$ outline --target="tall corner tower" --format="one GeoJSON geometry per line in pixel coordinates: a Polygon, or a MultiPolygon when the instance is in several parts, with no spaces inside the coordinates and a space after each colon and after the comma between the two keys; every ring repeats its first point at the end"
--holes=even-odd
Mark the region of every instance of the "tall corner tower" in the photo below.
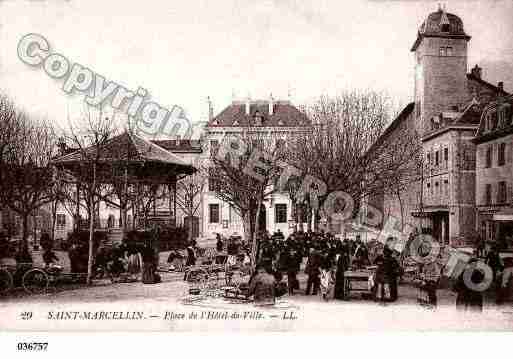
{"type": "Polygon", "coordinates": [[[418,31],[417,38],[411,49],[415,57],[415,86],[414,90],[415,112],[417,128],[421,135],[429,131],[431,119],[443,111],[451,110],[455,106],[460,106],[465,100],[467,88],[467,44],[470,38],[464,31],[463,22],[458,16],[448,13],[441,7],[435,12],[430,14],[420,27],[418,31]]]}

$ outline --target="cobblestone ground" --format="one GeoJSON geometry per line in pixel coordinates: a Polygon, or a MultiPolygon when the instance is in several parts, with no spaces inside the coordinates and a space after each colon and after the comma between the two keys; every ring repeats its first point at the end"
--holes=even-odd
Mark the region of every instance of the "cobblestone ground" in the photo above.
{"type": "MultiPolygon", "coordinates": [[[[358,294],[345,301],[333,300],[324,303],[318,295],[305,296],[304,291],[306,284],[306,276],[302,273],[299,277],[301,288],[295,295],[283,297],[280,302],[287,308],[293,308],[301,319],[294,325],[263,326],[235,327],[241,329],[295,330],[299,329],[318,330],[389,330],[513,330],[513,307],[497,308],[493,302],[493,298],[487,295],[483,314],[462,317],[455,310],[455,294],[447,289],[438,290],[439,306],[437,310],[429,310],[417,305],[417,289],[408,284],[402,284],[399,288],[399,301],[385,305],[361,298],[358,294]]],[[[46,294],[30,295],[21,294],[0,298],[0,319],[0,327],[10,328],[11,323],[8,318],[24,308],[32,308],[44,310],[61,310],[70,306],[92,310],[111,308],[130,310],[149,309],[159,311],[170,310],[212,309],[221,310],[245,310],[243,306],[218,299],[214,301],[205,300],[194,305],[184,306],[182,300],[188,293],[189,285],[183,281],[183,273],[161,272],[162,283],[147,285],[138,282],[113,284],[106,280],[95,281],[92,287],[78,286],[52,287],[46,294]]],[[[199,330],[191,324],[183,326],[168,326],[152,324],[146,330],[199,330]]],[[[213,326],[215,330],[234,329],[232,324],[225,326],[218,323],[213,326]]],[[[126,325],[119,327],[103,327],[109,329],[127,330],[132,327],[126,325]]],[[[41,322],[41,327],[45,329],[45,323],[41,322]]]]}

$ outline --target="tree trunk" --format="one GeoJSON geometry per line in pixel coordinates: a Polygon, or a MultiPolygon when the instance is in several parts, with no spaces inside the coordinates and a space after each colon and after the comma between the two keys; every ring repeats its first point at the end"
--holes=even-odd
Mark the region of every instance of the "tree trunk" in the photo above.
{"type": "Polygon", "coordinates": [[[309,206],[307,206],[307,231],[311,232],[312,228],[312,208],[309,206]]]}
{"type": "Polygon", "coordinates": [[[251,259],[250,257],[252,269],[254,267],[257,255],[256,250],[258,248],[254,248],[254,242],[252,241],[253,237],[251,221],[251,216],[250,211],[247,211],[243,216],[243,224],[244,238],[247,243],[251,243],[251,259]]]}
{"type": "Polygon", "coordinates": [[[294,226],[293,231],[294,233],[297,232],[298,228],[297,219],[297,206],[293,201],[291,205],[292,211],[292,213],[291,217],[294,222],[294,226]]]}
{"type": "Polygon", "coordinates": [[[21,215],[22,223],[22,244],[26,246],[27,250],[28,248],[28,240],[29,226],[28,221],[29,215],[25,213],[21,215]]]}
{"type": "Polygon", "coordinates": [[[304,232],[303,215],[303,204],[299,203],[301,204],[297,204],[297,208],[298,226],[298,230],[302,232],[304,232]]]}
{"type": "Polygon", "coordinates": [[[90,212],[89,217],[90,215],[89,222],[89,249],[88,258],[87,279],[87,284],[90,285],[92,284],[92,274],[94,255],[94,225],[96,208],[95,203],[96,181],[96,163],[93,167],[93,180],[92,189],[90,195],[90,204],[89,208],[90,212]]]}
{"type": "Polygon", "coordinates": [[[52,244],[55,239],[55,235],[56,219],[57,210],[58,202],[56,201],[55,200],[52,204],[52,215],[51,230],[50,237],[52,241],[52,244]]]}
{"type": "Polygon", "coordinates": [[[313,231],[315,232],[319,232],[319,210],[318,208],[314,210],[313,219],[313,231]]]}
{"type": "Polygon", "coordinates": [[[262,200],[259,200],[257,204],[257,209],[255,217],[255,224],[252,233],[252,253],[251,257],[252,268],[255,269],[256,265],[257,258],[258,240],[258,234],[257,236],[258,229],[261,212],[262,200]]]}
{"type": "Polygon", "coordinates": [[[32,225],[33,227],[33,246],[37,246],[37,248],[39,248],[39,244],[37,240],[37,210],[34,210],[32,215],[33,221],[32,225]]]}
{"type": "Polygon", "coordinates": [[[404,227],[404,212],[403,203],[401,197],[400,192],[401,191],[397,190],[396,195],[397,195],[400,207],[401,215],[401,231],[404,227]]]}

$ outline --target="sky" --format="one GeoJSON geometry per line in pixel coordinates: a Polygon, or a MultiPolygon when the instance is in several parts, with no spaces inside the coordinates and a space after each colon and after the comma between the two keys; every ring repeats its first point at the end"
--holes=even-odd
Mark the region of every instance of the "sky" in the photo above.
{"type": "MultiPolygon", "coordinates": [[[[216,114],[229,105],[233,98],[267,99],[272,94],[275,99],[290,99],[297,105],[324,94],[333,95],[346,89],[370,89],[387,92],[398,105],[406,105],[413,97],[413,55],[410,51],[420,25],[429,13],[437,10],[439,1],[389,0],[251,0],[123,1],[41,1],[18,1],[0,0],[0,93],[6,94],[30,113],[63,124],[68,116],[76,116],[84,110],[83,95],[69,95],[62,91],[63,80],[50,78],[42,68],[33,68],[23,63],[17,56],[17,44],[26,33],[42,34],[50,42],[51,52],[61,53],[73,63],[78,63],[133,91],[140,87],[147,89],[151,100],[169,109],[174,105],[181,106],[192,121],[204,120],[207,113],[206,97],[210,97],[216,114]]],[[[453,0],[444,2],[446,10],[463,18],[465,30],[472,38],[469,47],[469,69],[478,63],[484,68],[483,77],[493,83],[503,80],[507,90],[513,91],[513,0],[453,0]]]]}

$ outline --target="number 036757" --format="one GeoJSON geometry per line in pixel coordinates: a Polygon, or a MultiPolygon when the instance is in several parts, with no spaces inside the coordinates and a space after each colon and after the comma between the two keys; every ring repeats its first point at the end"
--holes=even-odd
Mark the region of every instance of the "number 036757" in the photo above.
{"type": "Polygon", "coordinates": [[[17,343],[17,350],[20,351],[46,351],[48,347],[48,343],[46,342],[21,342],[17,343]]]}

